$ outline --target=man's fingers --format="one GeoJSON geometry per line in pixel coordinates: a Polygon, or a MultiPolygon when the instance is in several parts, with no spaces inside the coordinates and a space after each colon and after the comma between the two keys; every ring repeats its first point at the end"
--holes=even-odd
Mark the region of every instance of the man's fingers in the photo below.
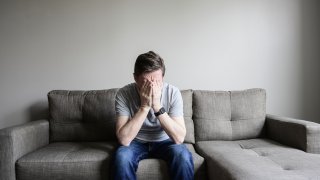
{"type": "Polygon", "coordinates": [[[150,86],[149,93],[148,94],[150,98],[153,94],[153,88],[154,87],[150,86]]]}
{"type": "Polygon", "coordinates": [[[148,82],[147,89],[147,94],[149,94],[151,90],[152,86],[150,83],[151,82],[148,82]]]}
{"type": "Polygon", "coordinates": [[[144,81],[144,83],[142,87],[142,92],[146,92],[148,89],[150,85],[150,82],[148,81],[144,81]]]}
{"type": "Polygon", "coordinates": [[[142,90],[145,90],[147,85],[147,82],[144,82],[142,86],[142,90]]]}
{"type": "Polygon", "coordinates": [[[152,96],[153,98],[156,94],[156,90],[155,86],[152,86],[152,96]]]}

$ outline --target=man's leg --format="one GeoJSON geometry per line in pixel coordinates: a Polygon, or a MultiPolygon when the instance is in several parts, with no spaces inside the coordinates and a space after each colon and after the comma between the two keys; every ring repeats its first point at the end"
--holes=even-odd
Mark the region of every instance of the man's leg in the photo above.
{"type": "Polygon", "coordinates": [[[148,146],[145,144],[136,141],[132,141],[130,145],[128,146],[120,146],[117,150],[115,154],[114,161],[114,179],[117,180],[136,180],[136,171],[140,160],[147,158],[148,154],[148,146]]]}
{"type": "Polygon", "coordinates": [[[162,159],[166,161],[169,167],[170,175],[173,180],[189,180],[194,179],[194,168],[193,159],[192,155],[184,144],[175,144],[173,141],[169,140],[165,140],[165,141],[153,143],[151,151],[153,157],[162,159]]]}

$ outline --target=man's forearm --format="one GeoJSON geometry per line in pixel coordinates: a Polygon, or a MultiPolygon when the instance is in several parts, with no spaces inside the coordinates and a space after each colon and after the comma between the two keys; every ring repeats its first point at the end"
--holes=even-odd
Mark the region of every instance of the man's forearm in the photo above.
{"type": "Polygon", "coordinates": [[[138,112],[134,115],[132,119],[127,121],[125,125],[122,126],[117,134],[119,140],[122,145],[128,146],[131,142],[137,135],[142,126],[144,121],[147,116],[148,112],[149,112],[150,108],[141,107],[138,112]]]}
{"type": "Polygon", "coordinates": [[[158,118],[160,122],[162,127],[165,131],[172,139],[176,144],[179,144],[183,143],[186,134],[186,130],[184,126],[180,125],[177,121],[172,119],[167,113],[161,114],[163,115],[158,116],[158,118]]]}

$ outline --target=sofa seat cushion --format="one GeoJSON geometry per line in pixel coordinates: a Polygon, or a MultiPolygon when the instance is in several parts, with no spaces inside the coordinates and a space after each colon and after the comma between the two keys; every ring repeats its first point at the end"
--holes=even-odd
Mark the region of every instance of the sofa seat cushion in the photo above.
{"type": "MultiPolygon", "coordinates": [[[[139,162],[139,164],[137,172],[137,179],[142,180],[150,180],[150,179],[154,180],[169,179],[168,169],[167,165],[164,160],[158,159],[153,159],[149,158],[151,159],[145,159],[139,162]]],[[[194,163],[195,174],[195,178],[196,180],[200,180],[207,179],[206,172],[205,162],[204,158],[199,155],[195,150],[193,145],[191,144],[185,144],[189,150],[192,154],[194,163]]]]}
{"type": "MultiPolygon", "coordinates": [[[[55,179],[82,180],[108,179],[110,172],[109,172],[113,154],[118,146],[117,143],[103,142],[84,142],[80,143],[68,142],[61,142],[57,143],[53,143],[43,148],[26,155],[19,159],[16,164],[17,174],[17,180],[33,180],[35,179],[40,180],[55,179]]],[[[165,161],[158,159],[145,159],[140,162],[137,172],[138,179],[144,180],[168,179],[168,169],[165,161]]],[[[192,144],[185,144],[190,151],[192,153],[195,167],[195,179],[206,179],[206,170],[204,158],[197,154],[192,144]]]]}
{"type": "Polygon", "coordinates": [[[303,151],[288,147],[266,139],[252,139],[248,140],[228,141],[207,141],[197,142],[196,147],[200,155],[204,156],[207,162],[209,179],[235,179],[240,180],[273,179],[286,179],[290,180],[297,179],[301,180],[304,179],[315,179],[320,177],[320,155],[307,153],[303,151]]]}
{"type": "Polygon", "coordinates": [[[40,149],[26,155],[19,159],[16,164],[16,169],[17,179],[22,180],[45,180],[49,179],[54,180],[54,179],[82,180],[108,179],[109,169],[109,165],[113,153],[117,147],[117,143],[103,142],[84,142],[80,143],[66,142],[61,142],[57,143],[53,143],[40,149]]]}

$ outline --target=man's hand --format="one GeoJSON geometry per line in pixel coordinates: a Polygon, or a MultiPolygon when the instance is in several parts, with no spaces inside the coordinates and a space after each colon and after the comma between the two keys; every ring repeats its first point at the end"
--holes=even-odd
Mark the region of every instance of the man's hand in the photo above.
{"type": "Polygon", "coordinates": [[[149,81],[145,81],[141,88],[139,90],[140,98],[141,102],[141,106],[142,108],[146,108],[150,109],[152,104],[152,83],[149,81]]]}
{"type": "Polygon", "coordinates": [[[152,81],[152,107],[156,113],[157,112],[159,111],[161,107],[161,103],[160,101],[162,92],[162,88],[163,84],[162,82],[157,80],[158,81],[153,81],[153,78],[152,81]]]}

